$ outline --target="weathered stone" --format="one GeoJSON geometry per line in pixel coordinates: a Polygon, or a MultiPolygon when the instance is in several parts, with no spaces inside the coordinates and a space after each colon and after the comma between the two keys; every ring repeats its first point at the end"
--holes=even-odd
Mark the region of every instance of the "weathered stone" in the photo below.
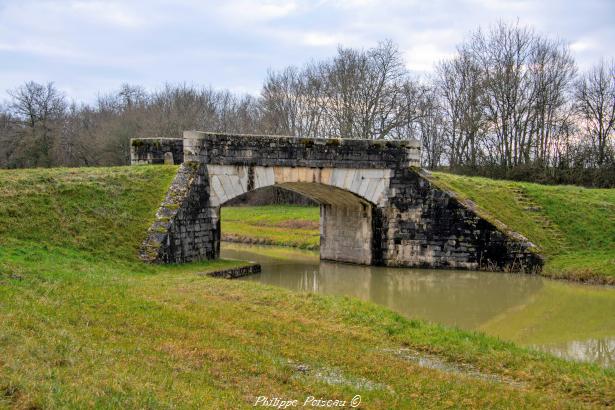
{"type": "MultiPolygon", "coordinates": [[[[419,154],[419,142],[377,142],[365,140],[326,140],[279,137],[216,134],[186,131],[183,140],[165,144],[176,147],[183,144],[183,162],[142,248],[141,257],[146,261],[176,263],[215,258],[219,255],[220,228],[219,209],[225,202],[258,188],[275,185],[308,196],[321,204],[321,258],[365,264],[446,268],[481,269],[538,270],[542,264],[542,258],[533,251],[532,244],[520,235],[509,231],[500,223],[491,223],[476,214],[475,204],[467,204],[457,199],[452,193],[441,190],[417,169],[419,154]]],[[[142,139],[132,143],[134,163],[157,162],[159,139],[150,141],[142,139]]]]}
{"type": "Polygon", "coordinates": [[[174,165],[174,161],[173,154],[172,152],[165,152],[164,155],[164,164],[167,165],[174,165]]]}
{"type": "Polygon", "coordinates": [[[210,272],[204,272],[206,273],[199,272],[195,273],[198,275],[229,279],[233,279],[260,273],[261,271],[261,265],[257,264],[250,264],[250,265],[233,268],[231,268],[210,272]]]}
{"type": "Polygon", "coordinates": [[[181,164],[184,160],[184,143],[183,139],[164,138],[136,138],[131,140],[130,148],[131,160],[131,165],[148,164],[181,164]]]}

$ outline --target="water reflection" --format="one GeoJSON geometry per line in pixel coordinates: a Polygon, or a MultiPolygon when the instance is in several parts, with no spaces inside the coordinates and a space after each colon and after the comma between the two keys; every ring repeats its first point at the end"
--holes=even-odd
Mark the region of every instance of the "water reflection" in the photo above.
{"type": "Polygon", "coordinates": [[[597,363],[607,367],[615,367],[615,338],[603,338],[599,339],[591,339],[580,341],[570,341],[552,345],[533,345],[532,347],[555,355],[559,357],[581,361],[597,363]]]}
{"type": "Polygon", "coordinates": [[[467,328],[473,328],[529,297],[540,289],[542,282],[533,277],[528,277],[521,280],[512,275],[483,274],[475,272],[463,272],[399,269],[359,266],[321,261],[320,264],[300,264],[264,265],[263,274],[251,279],[291,289],[328,294],[347,295],[370,301],[387,306],[409,317],[417,317],[441,323],[467,328]]]}
{"type": "Polygon", "coordinates": [[[563,357],[579,360],[586,360],[613,366],[615,337],[609,338],[604,336],[615,336],[615,322],[607,312],[615,311],[615,291],[611,289],[592,289],[575,285],[549,281],[537,276],[498,273],[373,267],[320,261],[317,252],[297,251],[281,248],[236,244],[223,244],[222,257],[256,261],[262,265],[262,274],[244,278],[299,291],[351,296],[381,304],[411,318],[418,318],[471,330],[480,329],[487,333],[545,350],[563,357]]]}

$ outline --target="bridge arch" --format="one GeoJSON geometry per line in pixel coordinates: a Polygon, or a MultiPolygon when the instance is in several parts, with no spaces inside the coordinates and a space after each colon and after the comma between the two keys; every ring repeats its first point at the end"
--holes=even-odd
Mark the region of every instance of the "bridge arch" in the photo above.
{"type": "Polygon", "coordinates": [[[387,169],[363,169],[320,167],[258,166],[238,165],[221,165],[209,164],[206,166],[211,189],[210,194],[211,200],[214,205],[222,204],[238,196],[259,188],[275,186],[294,191],[314,199],[318,202],[343,204],[344,200],[350,200],[357,197],[364,201],[373,205],[384,205],[387,199],[386,193],[391,175],[391,171],[387,169]]]}
{"type": "Polygon", "coordinates": [[[293,191],[312,199],[320,205],[320,257],[326,259],[361,264],[372,264],[375,258],[374,251],[374,217],[375,207],[384,206],[391,171],[382,169],[356,169],[323,167],[319,168],[274,166],[218,165],[207,165],[207,174],[210,188],[209,203],[219,232],[219,207],[236,197],[266,187],[274,186],[293,191]]]}

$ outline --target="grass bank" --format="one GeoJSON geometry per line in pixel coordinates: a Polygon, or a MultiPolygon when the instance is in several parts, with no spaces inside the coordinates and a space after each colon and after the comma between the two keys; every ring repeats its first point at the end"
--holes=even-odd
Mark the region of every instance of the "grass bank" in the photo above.
{"type": "Polygon", "coordinates": [[[237,242],[286,246],[290,246],[305,249],[318,249],[320,241],[319,221],[320,215],[318,206],[269,205],[265,206],[235,207],[221,207],[221,227],[223,240],[237,242]]]}
{"type": "Polygon", "coordinates": [[[145,167],[0,171],[0,408],[251,408],[258,395],[303,400],[309,397],[348,400],[361,394],[361,408],[490,408],[517,407],[536,408],[605,407],[615,404],[615,372],[590,365],[567,362],[482,335],[405,319],[386,309],[351,299],[295,293],[250,282],[215,279],[193,274],[236,264],[233,260],[174,266],[146,266],[135,259],[136,251],[174,173],[175,167],[145,167]]]}
{"type": "Polygon", "coordinates": [[[542,274],[548,277],[594,283],[615,285],[615,189],[592,189],[575,186],[553,186],[530,183],[505,181],[476,177],[468,177],[442,173],[434,173],[433,177],[438,184],[457,193],[463,199],[470,199],[486,212],[489,218],[500,220],[513,230],[519,232],[540,247],[547,259],[542,274]]]}
{"type": "MultiPolygon", "coordinates": [[[[522,234],[538,246],[547,259],[543,274],[548,277],[593,283],[615,285],[615,189],[590,189],[573,186],[554,186],[434,173],[433,181],[445,189],[455,192],[462,199],[468,199],[476,203],[488,219],[501,221],[513,230],[522,234]]],[[[319,209],[315,207],[285,206],[242,207],[222,208],[222,229],[224,237],[237,241],[294,246],[311,249],[319,247],[319,209]]]]}

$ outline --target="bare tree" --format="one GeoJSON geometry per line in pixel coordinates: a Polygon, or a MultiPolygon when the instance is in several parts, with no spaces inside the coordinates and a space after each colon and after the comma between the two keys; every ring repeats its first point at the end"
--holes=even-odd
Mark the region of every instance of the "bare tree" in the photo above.
{"type": "Polygon", "coordinates": [[[392,42],[386,41],[367,51],[340,47],[336,56],[332,59],[308,65],[301,69],[290,67],[282,71],[269,73],[261,93],[264,120],[272,132],[311,137],[337,137],[367,139],[404,138],[402,132],[417,115],[419,86],[410,79],[399,50],[392,42]]]}
{"type": "Polygon", "coordinates": [[[534,33],[528,28],[507,25],[501,22],[486,34],[480,29],[473,36],[467,48],[479,66],[483,77],[483,100],[486,114],[491,130],[496,139],[494,146],[501,165],[508,168],[517,165],[525,158],[523,154],[528,144],[528,131],[532,116],[531,108],[536,97],[528,68],[531,64],[531,58],[534,46],[534,33]]]}
{"type": "Polygon", "coordinates": [[[459,55],[452,59],[441,63],[436,68],[437,77],[435,83],[442,102],[442,106],[447,120],[445,135],[447,139],[449,164],[453,169],[460,165],[468,165],[476,168],[479,147],[486,130],[486,117],[482,100],[484,91],[482,73],[478,64],[466,50],[460,48],[459,55]]]}
{"type": "Polygon", "coordinates": [[[8,92],[13,99],[10,109],[13,115],[19,122],[21,126],[18,132],[18,140],[19,154],[24,165],[35,166],[50,166],[54,164],[51,154],[52,147],[56,133],[61,126],[66,107],[65,97],[57,90],[51,82],[44,85],[33,82],[29,82],[8,92]]]}
{"type": "Polygon", "coordinates": [[[454,168],[459,165],[474,168],[478,165],[479,157],[483,156],[486,163],[508,169],[524,165],[549,167],[558,139],[569,132],[571,106],[569,102],[570,90],[576,71],[574,61],[567,47],[563,42],[542,37],[529,28],[500,22],[487,31],[480,29],[458,48],[458,56],[437,66],[438,79],[436,83],[441,94],[448,121],[447,130],[450,166],[454,168]]]}
{"type": "Polygon", "coordinates": [[[580,120],[581,126],[590,141],[595,154],[595,165],[599,167],[604,164],[612,147],[609,140],[612,139],[615,126],[615,60],[608,63],[603,60],[584,74],[578,81],[575,88],[576,110],[580,120]]]}
{"type": "Polygon", "coordinates": [[[409,80],[399,50],[391,41],[384,41],[374,48],[366,51],[351,49],[339,48],[337,56],[330,62],[320,64],[320,72],[325,84],[323,101],[331,131],[336,136],[348,138],[371,139],[383,139],[391,136],[394,130],[406,124],[409,111],[406,105],[408,101],[405,97],[404,88],[409,80]]]}
{"type": "Polygon", "coordinates": [[[14,118],[9,108],[4,106],[0,106],[0,167],[12,167],[16,166],[13,160],[14,152],[16,148],[17,134],[17,119],[14,118]]]}
{"type": "Polygon", "coordinates": [[[139,86],[124,84],[115,92],[100,96],[94,105],[67,104],[66,99],[52,84],[27,83],[9,92],[12,101],[0,108],[0,167],[126,164],[129,160],[129,139],[135,137],[180,137],[184,129],[201,129],[224,132],[288,134],[303,137],[382,139],[418,138],[422,143],[422,163],[430,169],[448,165],[453,171],[506,178],[612,186],[615,180],[615,148],[613,139],[615,115],[615,62],[602,62],[576,80],[575,62],[564,42],[547,38],[520,24],[499,23],[486,30],[479,29],[458,46],[456,56],[437,65],[434,76],[420,81],[409,75],[400,52],[390,40],[368,49],[339,48],[332,58],[268,73],[259,96],[240,95],[224,90],[188,85],[166,85],[152,93],[139,86]]]}
{"type": "Polygon", "coordinates": [[[530,147],[524,151],[524,162],[535,161],[540,167],[548,167],[551,163],[552,157],[559,140],[567,136],[570,126],[572,110],[571,98],[571,90],[576,72],[574,60],[566,46],[560,41],[541,40],[536,42],[532,59],[532,63],[529,69],[532,75],[532,79],[536,96],[534,105],[532,109],[533,120],[530,126],[529,135],[530,147]]]}
{"type": "Polygon", "coordinates": [[[309,137],[318,137],[322,132],[324,108],[322,98],[322,80],[310,65],[301,70],[295,67],[289,67],[279,72],[269,71],[261,93],[261,104],[264,117],[263,119],[269,132],[273,133],[309,137]]]}
{"type": "Polygon", "coordinates": [[[65,119],[57,135],[52,154],[54,159],[54,163],[69,166],[91,165],[95,163],[93,156],[95,155],[96,147],[92,145],[91,131],[93,125],[90,121],[92,117],[92,109],[85,105],[79,106],[73,102],[68,108],[65,114],[65,119]]]}
{"type": "Polygon", "coordinates": [[[418,114],[416,118],[412,123],[416,129],[415,135],[417,135],[422,144],[421,157],[421,162],[423,166],[430,169],[434,169],[441,165],[445,152],[446,140],[444,139],[446,123],[442,108],[439,103],[437,92],[433,89],[427,89],[417,98],[418,104],[418,114]]]}

